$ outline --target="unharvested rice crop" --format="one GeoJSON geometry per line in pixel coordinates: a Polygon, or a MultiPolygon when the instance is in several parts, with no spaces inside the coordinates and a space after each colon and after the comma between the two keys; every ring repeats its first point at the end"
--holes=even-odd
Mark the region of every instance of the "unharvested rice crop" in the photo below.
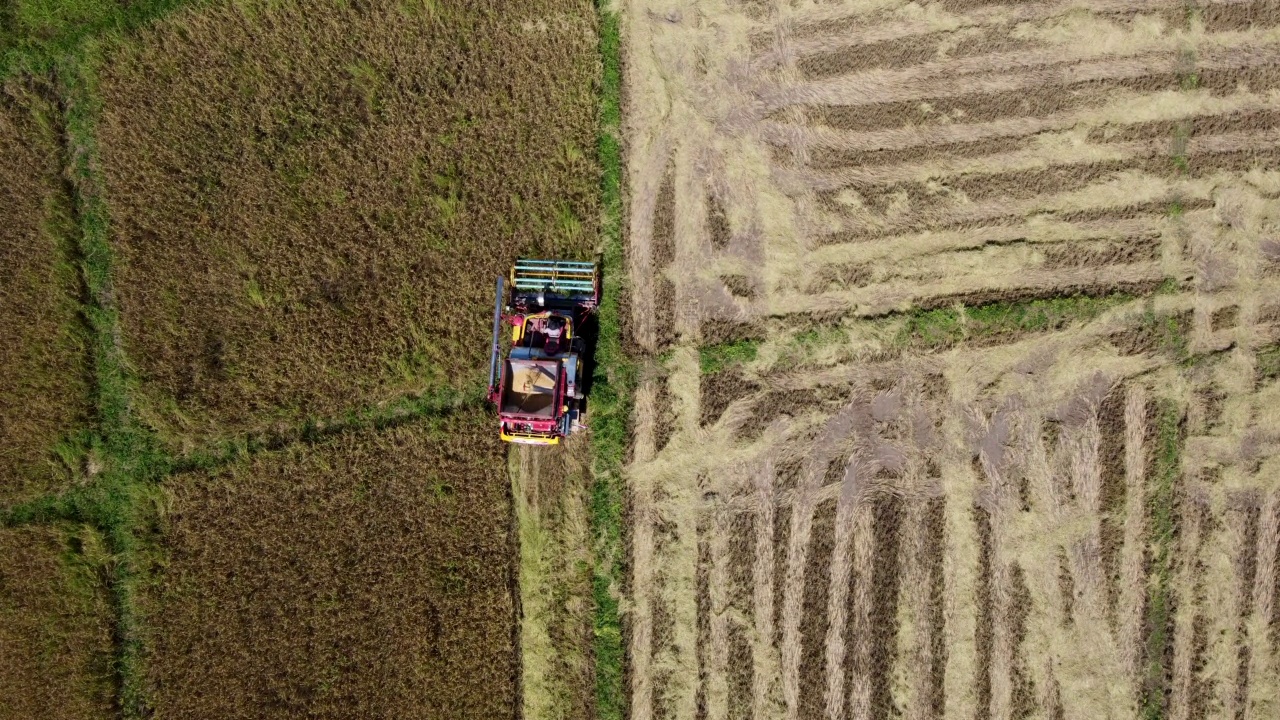
{"type": "Polygon", "coordinates": [[[909,718],[1272,718],[1279,712],[1277,573],[1280,514],[1280,389],[1273,363],[1280,334],[1280,202],[1280,17],[1273,3],[1080,0],[1032,2],[661,2],[627,1],[630,334],[642,359],[631,465],[631,718],[909,718]]]}
{"type": "Polygon", "coordinates": [[[101,162],[116,247],[115,300],[121,312],[123,345],[137,375],[139,415],[169,440],[206,438],[329,415],[436,387],[472,388],[482,383],[494,279],[519,255],[589,257],[596,237],[598,173],[594,163],[596,61],[593,7],[585,0],[533,2],[385,2],[339,4],[303,0],[280,3],[225,3],[177,13],[143,32],[134,41],[104,49],[99,84],[101,162]]]}
{"type": "Polygon", "coordinates": [[[113,628],[103,565],[106,555],[100,535],[85,526],[58,525],[0,530],[0,718],[7,720],[94,720],[114,717],[113,697],[114,677],[111,662],[113,628]]]}
{"type": "Polygon", "coordinates": [[[353,433],[253,456],[221,470],[177,475],[165,481],[169,499],[159,538],[167,553],[147,594],[149,692],[157,717],[208,718],[311,717],[480,718],[512,717],[518,693],[514,593],[515,548],[509,511],[509,489],[501,448],[485,413],[468,409],[448,418],[410,424],[381,432],[353,433]]]}
{"type": "Polygon", "coordinates": [[[0,258],[0,363],[0,494],[0,501],[15,502],[65,486],[73,470],[78,472],[69,440],[88,415],[87,376],[83,329],[78,304],[80,286],[73,260],[73,240],[69,201],[60,182],[61,163],[56,108],[30,83],[10,79],[0,94],[0,258]],[[61,456],[54,451],[62,444],[65,451],[61,456]]]}

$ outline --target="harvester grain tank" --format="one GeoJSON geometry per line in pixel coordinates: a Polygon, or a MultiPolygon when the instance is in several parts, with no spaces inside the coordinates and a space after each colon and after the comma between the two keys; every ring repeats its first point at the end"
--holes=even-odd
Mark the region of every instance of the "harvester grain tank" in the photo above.
{"type": "Polygon", "coordinates": [[[586,341],[581,331],[587,318],[596,310],[600,299],[600,284],[596,264],[588,262],[518,259],[507,279],[504,307],[504,278],[497,278],[488,397],[498,408],[500,439],[509,442],[544,445],[556,444],[582,426],[586,341]],[[501,327],[505,324],[511,326],[510,347],[503,357],[501,327]]]}

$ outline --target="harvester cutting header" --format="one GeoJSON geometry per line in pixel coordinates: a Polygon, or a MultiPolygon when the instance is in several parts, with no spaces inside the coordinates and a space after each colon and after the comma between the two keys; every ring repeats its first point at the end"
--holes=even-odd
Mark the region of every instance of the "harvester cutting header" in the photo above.
{"type": "Polygon", "coordinates": [[[582,426],[584,361],[588,347],[580,331],[587,317],[597,308],[600,298],[600,284],[596,264],[587,262],[518,259],[509,276],[509,290],[504,308],[504,278],[497,279],[488,397],[498,408],[501,440],[518,443],[552,445],[582,426]],[[502,352],[500,327],[505,323],[511,326],[511,346],[505,358],[499,359],[502,352]]]}

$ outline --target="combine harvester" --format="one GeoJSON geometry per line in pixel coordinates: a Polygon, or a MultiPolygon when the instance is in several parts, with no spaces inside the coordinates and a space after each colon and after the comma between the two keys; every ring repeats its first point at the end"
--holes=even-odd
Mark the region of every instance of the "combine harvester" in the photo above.
{"type": "Polygon", "coordinates": [[[498,408],[501,440],[509,442],[552,446],[582,427],[586,342],[580,331],[586,318],[595,311],[600,299],[600,284],[596,264],[587,262],[518,259],[509,276],[509,296],[503,309],[504,278],[497,278],[488,397],[498,408]],[[510,350],[500,363],[501,346],[500,327],[504,321],[512,326],[510,350]]]}

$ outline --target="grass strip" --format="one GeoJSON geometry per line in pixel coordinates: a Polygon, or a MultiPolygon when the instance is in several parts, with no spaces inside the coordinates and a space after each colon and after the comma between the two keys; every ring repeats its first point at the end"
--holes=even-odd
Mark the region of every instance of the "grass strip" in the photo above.
{"type": "Polygon", "coordinates": [[[1182,442],[1182,413],[1174,401],[1166,399],[1160,402],[1157,418],[1154,482],[1148,501],[1148,509],[1152,526],[1151,545],[1152,553],[1147,602],[1147,622],[1148,634],[1145,644],[1146,664],[1141,712],[1143,720],[1162,720],[1166,712],[1165,701],[1169,680],[1169,669],[1166,665],[1167,650],[1170,642],[1170,626],[1172,618],[1171,593],[1175,523],[1174,510],[1176,498],[1175,488],[1180,472],[1180,458],[1182,442]]]}
{"type": "Polygon", "coordinates": [[[1076,322],[1093,319],[1105,311],[1134,299],[1133,295],[1121,291],[1101,296],[1076,295],[1067,297],[992,303],[983,305],[913,312],[899,331],[896,341],[899,345],[928,348],[952,345],[966,340],[1010,334],[1030,333],[1057,330],[1076,322]]]}
{"type": "Polygon", "coordinates": [[[81,266],[89,296],[86,313],[90,328],[98,430],[90,451],[103,468],[96,481],[63,497],[47,508],[60,516],[93,524],[102,530],[114,559],[112,593],[117,619],[117,671],[122,715],[127,718],[141,718],[150,714],[143,667],[142,618],[138,600],[145,564],[144,556],[154,553],[145,540],[148,512],[158,500],[158,487],[152,482],[167,468],[166,457],[151,435],[135,427],[130,417],[128,379],[119,339],[118,315],[112,301],[112,253],[109,241],[109,218],[103,194],[103,182],[97,173],[95,127],[100,110],[96,90],[97,44],[92,40],[82,43],[79,52],[59,56],[52,67],[64,110],[67,163],[80,239],[81,266]]]}
{"type": "Polygon", "coordinates": [[[699,351],[700,369],[702,374],[707,375],[716,373],[735,365],[744,364],[755,360],[761,341],[754,339],[744,339],[735,341],[702,347],[699,351]]]}
{"type": "Polygon", "coordinates": [[[623,541],[624,494],[623,471],[636,368],[623,349],[621,296],[625,290],[625,276],[622,228],[621,75],[620,17],[602,0],[597,5],[603,70],[600,103],[599,161],[602,168],[602,253],[603,297],[598,312],[599,329],[591,401],[591,432],[594,476],[588,513],[596,560],[592,580],[595,615],[593,625],[597,715],[601,720],[621,720],[625,715],[624,665],[625,657],[619,602],[623,581],[625,551],[623,541]]]}

